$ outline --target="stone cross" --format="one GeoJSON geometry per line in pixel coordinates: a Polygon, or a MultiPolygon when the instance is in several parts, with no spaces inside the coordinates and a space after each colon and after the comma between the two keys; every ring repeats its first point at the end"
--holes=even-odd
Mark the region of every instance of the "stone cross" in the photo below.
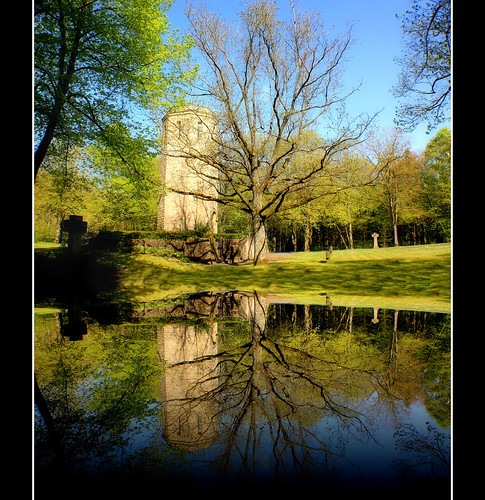
{"type": "Polygon", "coordinates": [[[378,240],[379,234],[377,233],[373,233],[372,236],[374,240],[374,244],[373,248],[379,248],[377,238],[378,240]]]}
{"type": "Polygon", "coordinates": [[[87,222],[82,220],[84,217],[77,215],[70,215],[69,220],[62,220],[61,230],[69,233],[68,240],[68,253],[72,256],[79,256],[81,247],[81,235],[86,233],[87,229],[87,222]]]}

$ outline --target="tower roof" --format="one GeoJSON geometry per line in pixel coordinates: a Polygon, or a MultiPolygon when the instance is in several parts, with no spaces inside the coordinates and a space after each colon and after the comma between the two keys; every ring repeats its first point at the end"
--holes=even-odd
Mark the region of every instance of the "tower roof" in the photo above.
{"type": "Polygon", "coordinates": [[[189,114],[193,114],[197,115],[204,114],[208,115],[215,116],[213,112],[210,108],[203,106],[191,103],[187,103],[187,104],[180,108],[174,107],[170,110],[167,113],[162,120],[166,120],[169,116],[176,115],[189,114]]]}

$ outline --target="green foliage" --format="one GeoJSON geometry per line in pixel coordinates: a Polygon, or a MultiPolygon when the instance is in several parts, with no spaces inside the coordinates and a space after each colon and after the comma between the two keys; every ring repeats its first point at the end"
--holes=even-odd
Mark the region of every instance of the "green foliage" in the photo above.
{"type": "Polygon", "coordinates": [[[437,229],[442,231],[448,241],[451,236],[451,131],[446,127],[440,129],[435,136],[429,142],[424,153],[424,161],[422,175],[422,180],[425,191],[425,196],[423,204],[428,213],[431,225],[437,229]]]}
{"type": "Polygon", "coordinates": [[[193,76],[193,72],[184,72],[179,65],[188,57],[192,42],[190,38],[170,31],[166,13],[172,0],[99,0],[95,2],[80,0],[52,2],[41,0],[35,4],[34,98],[35,102],[35,138],[36,142],[35,167],[37,173],[53,140],[71,141],[79,146],[97,141],[122,158],[124,152],[122,146],[127,140],[126,127],[146,137],[148,133],[139,129],[134,117],[155,108],[167,107],[178,101],[183,96],[185,85],[193,76]]]}
{"type": "Polygon", "coordinates": [[[284,251],[295,249],[290,239],[296,235],[298,250],[302,249],[305,226],[313,229],[313,249],[333,248],[355,248],[371,248],[373,243],[371,234],[376,231],[380,234],[379,245],[383,247],[394,245],[393,225],[397,224],[400,245],[450,242],[451,232],[451,134],[449,128],[441,128],[429,142],[425,151],[418,156],[403,147],[401,157],[390,165],[373,185],[359,185],[359,180],[365,178],[365,170],[371,167],[362,154],[347,155],[341,158],[343,180],[356,184],[332,196],[327,196],[276,216],[267,223],[271,243],[276,242],[275,248],[284,251]]]}
{"type": "Polygon", "coordinates": [[[185,262],[189,262],[189,259],[184,257],[182,252],[177,252],[173,250],[169,249],[160,248],[146,247],[141,248],[135,248],[136,253],[144,254],[153,255],[166,258],[175,258],[185,262]]]}
{"type": "Polygon", "coordinates": [[[86,213],[86,198],[91,188],[91,182],[87,175],[84,160],[85,154],[83,150],[64,142],[55,141],[51,147],[51,152],[45,162],[45,168],[37,178],[34,188],[35,206],[34,217],[35,238],[47,241],[58,241],[60,234],[60,222],[70,214],[86,213]]]}
{"type": "MultiPolygon", "coordinates": [[[[59,235],[61,220],[72,214],[81,214],[88,223],[88,230],[107,229],[146,229],[154,226],[157,211],[158,173],[158,159],[144,156],[142,151],[134,148],[129,151],[133,159],[130,167],[111,152],[109,148],[94,146],[82,149],[75,147],[65,149],[62,154],[50,154],[45,161],[46,167],[39,175],[34,188],[35,204],[35,237],[54,241],[59,235]],[[131,168],[136,163],[136,171],[131,168]]],[[[57,141],[52,151],[57,152],[57,141]]],[[[124,147],[125,152],[130,148],[124,147]]]]}
{"type": "Polygon", "coordinates": [[[145,229],[144,224],[152,224],[156,218],[157,206],[157,194],[159,189],[158,174],[158,159],[143,154],[143,138],[130,138],[123,147],[123,159],[109,147],[97,146],[90,146],[88,155],[90,166],[93,172],[93,187],[90,205],[92,212],[90,219],[90,224],[93,229],[99,228],[114,229],[136,228],[145,229]]]}
{"type": "MultiPolygon", "coordinates": [[[[95,463],[108,465],[117,454],[120,447],[127,444],[127,432],[136,438],[150,419],[157,415],[158,389],[162,368],[159,362],[156,341],[156,332],[153,327],[145,326],[134,327],[127,325],[121,327],[90,325],[89,334],[80,342],[71,342],[59,334],[57,318],[49,316],[43,318],[35,316],[35,370],[39,385],[58,429],[62,431],[62,445],[69,468],[87,471],[95,463]]],[[[47,466],[50,456],[50,440],[42,421],[36,415],[36,454],[43,458],[37,463],[38,471],[47,466]]]]}
{"type": "Polygon", "coordinates": [[[250,217],[244,212],[228,205],[220,205],[218,209],[218,226],[222,231],[223,233],[240,235],[249,234],[250,232],[250,217]]]}

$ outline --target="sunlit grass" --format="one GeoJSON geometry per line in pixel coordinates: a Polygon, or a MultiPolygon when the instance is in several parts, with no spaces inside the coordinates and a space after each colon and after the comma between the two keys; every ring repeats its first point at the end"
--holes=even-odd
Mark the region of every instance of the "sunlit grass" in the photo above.
{"type": "Polygon", "coordinates": [[[210,266],[190,263],[149,255],[133,255],[129,260],[124,277],[124,284],[141,302],[179,293],[209,290],[253,290],[302,299],[307,303],[322,303],[326,294],[345,298],[346,303],[351,302],[354,296],[356,303],[367,297],[379,298],[380,302],[408,304],[413,307],[420,303],[422,309],[439,310],[449,310],[451,295],[450,284],[451,248],[449,244],[389,248],[335,251],[329,261],[325,263],[325,252],[301,252],[279,261],[254,267],[250,265],[234,266],[210,266]]]}
{"type": "Polygon", "coordinates": [[[38,241],[34,243],[34,248],[37,249],[53,249],[62,247],[62,245],[58,243],[48,242],[42,241],[38,241]]]}

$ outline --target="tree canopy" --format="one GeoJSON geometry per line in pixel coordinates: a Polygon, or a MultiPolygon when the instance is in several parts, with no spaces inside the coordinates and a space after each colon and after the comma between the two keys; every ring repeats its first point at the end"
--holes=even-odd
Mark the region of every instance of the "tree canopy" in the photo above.
{"type": "Polygon", "coordinates": [[[35,151],[34,172],[36,177],[54,139],[81,145],[96,141],[110,147],[116,154],[136,170],[136,160],[125,156],[123,149],[126,145],[127,132],[135,137],[149,137],[141,125],[140,112],[171,105],[183,96],[184,86],[193,76],[193,71],[183,71],[180,65],[188,56],[192,43],[190,37],[171,32],[166,12],[173,0],[36,0],[34,18],[35,51],[34,56],[35,151]]]}

